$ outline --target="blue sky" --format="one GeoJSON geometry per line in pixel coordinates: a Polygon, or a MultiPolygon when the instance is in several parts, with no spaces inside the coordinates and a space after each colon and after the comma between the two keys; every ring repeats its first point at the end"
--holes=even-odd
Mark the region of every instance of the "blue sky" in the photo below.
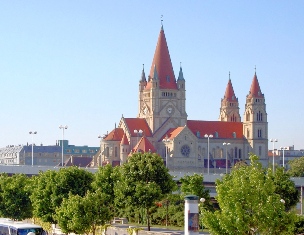
{"type": "Polygon", "coordinates": [[[138,108],[138,85],[143,63],[147,74],[150,69],[161,24],[161,14],[175,75],[177,77],[181,61],[186,82],[187,95],[186,106],[189,120],[217,120],[219,116],[220,101],[223,97],[230,73],[234,90],[240,104],[240,114],[243,120],[245,98],[248,93],[256,67],[259,82],[266,99],[269,126],[269,138],[277,138],[276,147],[295,145],[296,149],[304,148],[303,102],[304,74],[304,1],[157,1],[99,1],[95,0],[81,1],[40,1],[36,0],[20,1],[13,0],[0,2],[0,96],[1,104],[0,131],[0,146],[32,143],[32,138],[28,131],[38,131],[33,140],[37,144],[51,145],[62,138],[62,131],[57,127],[62,124],[70,126],[65,132],[65,139],[69,139],[70,144],[96,146],[100,145],[97,136],[112,130],[121,117],[136,117],[138,108]]]}

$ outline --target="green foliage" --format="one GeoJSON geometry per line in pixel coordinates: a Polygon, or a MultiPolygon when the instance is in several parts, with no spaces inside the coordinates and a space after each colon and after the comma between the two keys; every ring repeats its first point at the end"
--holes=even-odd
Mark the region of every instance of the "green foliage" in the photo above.
{"type": "Polygon", "coordinates": [[[299,201],[300,197],[300,193],[296,188],[295,184],[290,178],[289,174],[285,173],[284,168],[280,167],[278,168],[277,168],[273,177],[272,178],[275,185],[275,193],[279,194],[281,198],[285,201],[285,206],[286,210],[290,210],[292,208],[296,206],[299,201]]]}
{"type": "Polygon", "coordinates": [[[166,223],[166,218],[168,215],[168,220],[167,224],[170,226],[184,227],[184,197],[178,194],[171,194],[167,196],[167,198],[162,200],[162,201],[157,202],[156,205],[151,213],[151,223],[156,224],[164,226],[166,223]]]}
{"type": "Polygon", "coordinates": [[[294,235],[295,234],[303,234],[304,232],[304,216],[302,215],[297,215],[295,221],[294,235]]]}
{"type": "Polygon", "coordinates": [[[304,177],[304,157],[299,157],[301,158],[297,158],[288,162],[288,164],[290,167],[290,168],[287,173],[292,177],[304,177]]]}
{"type": "Polygon", "coordinates": [[[173,180],[172,176],[169,174],[168,169],[164,166],[162,158],[158,154],[144,153],[134,153],[128,160],[128,162],[123,165],[121,169],[121,180],[116,184],[115,191],[115,201],[117,205],[125,206],[130,205],[136,208],[144,208],[146,211],[148,225],[148,229],[150,228],[149,219],[149,209],[154,205],[156,201],[162,200],[166,195],[176,189],[176,184],[173,180]]]}
{"type": "Polygon", "coordinates": [[[32,205],[30,199],[31,189],[29,186],[31,182],[27,176],[23,174],[16,174],[12,176],[8,176],[7,174],[1,174],[0,179],[0,213],[2,217],[10,218],[14,220],[21,220],[33,217],[32,216],[32,205]]]}
{"type": "Polygon", "coordinates": [[[286,212],[284,204],[280,201],[282,197],[275,192],[276,186],[273,181],[273,175],[271,169],[264,170],[258,160],[257,156],[251,155],[251,166],[241,166],[231,172],[231,174],[225,175],[223,180],[216,180],[217,200],[221,209],[214,212],[204,211],[203,216],[203,223],[209,230],[213,234],[264,234],[292,234],[293,222],[295,215],[291,212],[286,212]]]}
{"type": "Polygon", "coordinates": [[[199,197],[199,198],[203,198],[206,200],[205,201],[202,205],[202,207],[208,210],[212,210],[213,208],[211,203],[210,198],[209,190],[205,189],[203,182],[204,178],[203,175],[201,175],[194,173],[196,174],[191,175],[187,175],[181,178],[180,180],[182,184],[181,185],[181,191],[183,195],[184,196],[188,194],[189,195],[195,195],[199,197]]]}
{"type": "Polygon", "coordinates": [[[35,181],[35,190],[31,196],[31,200],[34,208],[33,212],[35,217],[41,218],[43,222],[57,223],[55,215],[56,208],[60,206],[64,198],[68,198],[68,194],[83,196],[85,195],[87,191],[91,189],[91,184],[93,180],[93,174],[85,170],[81,169],[77,167],[69,167],[67,168],[61,168],[58,172],[52,171],[41,172],[35,181]]]}
{"type": "Polygon", "coordinates": [[[93,193],[89,192],[83,197],[77,195],[73,195],[70,193],[68,198],[63,199],[61,206],[57,208],[56,212],[56,216],[58,223],[60,227],[64,233],[71,233],[82,234],[84,233],[89,234],[90,232],[94,235],[98,226],[103,226],[106,222],[110,220],[111,216],[110,210],[107,199],[107,195],[99,192],[93,193]]]}

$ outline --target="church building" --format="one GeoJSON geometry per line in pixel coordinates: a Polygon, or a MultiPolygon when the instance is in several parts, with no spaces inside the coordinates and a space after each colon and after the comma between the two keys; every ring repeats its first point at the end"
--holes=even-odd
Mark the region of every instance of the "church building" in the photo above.
{"type": "Polygon", "coordinates": [[[232,166],[239,161],[249,159],[249,153],[253,153],[259,156],[263,165],[268,165],[268,128],[265,98],[260,88],[256,72],[253,76],[252,82],[246,97],[245,109],[242,122],[239,110],[239,103],[234,91],[230,76],[221,103],[218,121],[205,121],[188,119],[186,108],[186,79],[183,75],[182,67],[180,67],[177,78],[175,76],[163,27],[160,31],[154,56],[150,70],[147,77],[143,67],[138,86],[138,112],[137,117],[126,117],[122,116],[117,126],[101,139],[100,146],[100,152],[95,161],[96,166],[108,164],[115,166],[124,164],[133,152],[150,152],[159,154],[170,171],[207,173],[215,172],[220,169],[229,171],[232,166]]]}

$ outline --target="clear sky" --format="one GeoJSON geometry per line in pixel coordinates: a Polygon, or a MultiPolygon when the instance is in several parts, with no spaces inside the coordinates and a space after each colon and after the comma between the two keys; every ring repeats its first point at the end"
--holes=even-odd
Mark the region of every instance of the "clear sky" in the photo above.
{"type": "Polygon", "coordinates": [[[224,95],[230,72],[235,93],[239,100],[241,117],[243,121],[245,98],[249,91],[256,65],[256,70],[261,89],[266,99],[268,117],[269,137],[279,139],[275,147],[294,145],[296,149],[304,149],[304,127],[303,123],[304,111],[304,1],[267,0],[245,1],[193,1],[141,1],[64,0],[44,1],[33,0],[21,1],[0,1],[0,100],[1,104],[0,127],[0,147],[12,145],[31,143],[32,137],[28,131],[38,131],[33,140],[36,144],[53,145],[57,139],[62,139],[62,132],[58,125],[69,125],[64,135],[70,144],[79,145],[99,146],[98,136],[111,131],[122,117],[136,117],[138,109],[138,83],[144,63],[146,75],[149,73],[161,25],[161,14],[175,75],[177,77],[181,61],[186,82],[186,109],[190,120],[218,120],[221,99],[224,95]]]}

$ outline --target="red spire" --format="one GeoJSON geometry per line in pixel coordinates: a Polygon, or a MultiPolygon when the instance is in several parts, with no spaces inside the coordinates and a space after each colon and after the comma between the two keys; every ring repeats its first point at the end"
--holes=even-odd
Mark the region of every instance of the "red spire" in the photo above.
{"type": "MultiPolygon", "coordinates": [[[[175,77],[173,69],[169,52],[164,32],[163,27],[161,27],[161,30],[159,35],[157,44],[153,60],[150,71],[150,76],[151,80],[154,76],[154,72],[156,68],[159,81],[158,81],[160,90],[161,89],[177,89],[177,86],[175,77]]],[[[151,81],[148,81],[146,88],[146,89],[150,89],[151,87],[151,81]]]]}
{"type": "Polygon", "coordinates": [[[248,95],[246,96],[249,98],[256,97],[260,97],[260,98],[264,97],[264,96],[261,91],[257,77],[256,73],[255,73],[253,78],[250,90],[248,95]]]}
{"type": "Polygon", "coordinates": [[[226,88],[226,89],[224,97],[225,100],[231,101],[235,101],[236,99],[236,98],[233,87],[231,81],[230,77],[226,88]]]}

